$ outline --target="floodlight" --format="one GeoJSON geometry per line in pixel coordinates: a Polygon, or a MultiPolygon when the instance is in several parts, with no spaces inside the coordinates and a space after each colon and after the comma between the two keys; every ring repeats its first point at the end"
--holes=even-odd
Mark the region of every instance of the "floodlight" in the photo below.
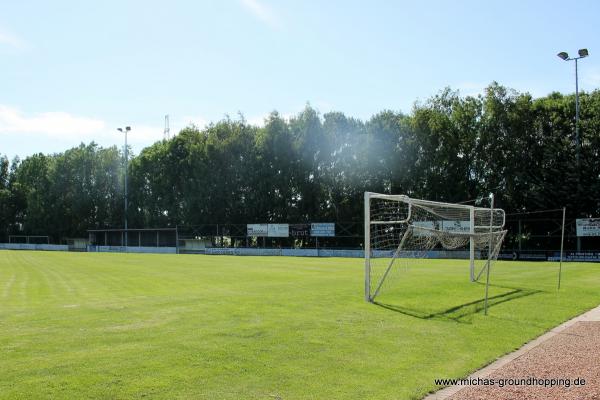
{"type": "Polygon", "coordinates": [[[575,61],[575,142],[576,152],[577,170],[579,170],[580,164],[580,152],[581,144],[579,134],[579,100],[578,77],[578,60],[587,57],[589,54],[587,48],[583,48],[578,50],[578,57],[569,58],[568,54],[565,52],[561,52],[556,55],[564,61],[575,61]]]}
{"type": "Polygon", "coordinates": [[[127,138],[127,134],[131,129],[130,125],[123,128],[116,128],[120,132],[125,133],[124,158],[125,162],[124,163],[125,176],[124,183],[124,224],[125,238],[124,243],[126,248],[128,245],[127,240],[128,220],[127,222],[128,200],[128,170],[127,165],[129,160],[128,153],[127,138]]]}

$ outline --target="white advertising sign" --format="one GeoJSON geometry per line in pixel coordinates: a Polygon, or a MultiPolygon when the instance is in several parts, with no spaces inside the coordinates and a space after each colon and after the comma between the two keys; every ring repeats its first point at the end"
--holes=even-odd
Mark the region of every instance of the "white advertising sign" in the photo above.
{"type": "MultiPolygon", "coordinates": [[[[424,228],[429,229],[435,229],[434,222],[432,221],[415,221],[411,223],[416,227],[424,228]]],[[[430,232],[426,230],[414,229],[412,233],[416,236],[430,236],[431,234],[430,232]]]]}
{"type": "MultiPolygon", "coordinates": [[[[470,225],[469,221],[454,221],[444,220],[442,221],[416,221],[412,222],[413,226],[429,229],[440,230],[445,232],[454,233],[470,233],[470,225]]],[[[428,236],[433,234],[425,230],[421,230],[417,229],[414,232],[415,236],[428,236]]]]}
{"type": "Polygon", "coordinates": [[[311,223],[311,228],[310,232],[311,236],[316,237],[335,237],[335,223],[311,223]]]}
{"type": "Polygon", "coordinates": [[[287,224],[268,224],[268,235],[266,236],[273,237],[288,237],[289,235],[289,225],[287,224]]]}
{"type": "Polygon", "coordinates": [[[469,221],[443,221],[442,223],[442,227],[443,231],[447,232],[458,233],[469,233],[470,229],[470,225],[469,221]]]}
{"type": "Polygon", "coordinates": [[[576,219],[576,232],[578,237],[600,236],[600,218],[588,218],[584,219],[576,219]]]}
{"type": "Polygon", "coordinates": [[[268,224],[247,224],[247,236],[267,236],[268,234],[268,224]]]}

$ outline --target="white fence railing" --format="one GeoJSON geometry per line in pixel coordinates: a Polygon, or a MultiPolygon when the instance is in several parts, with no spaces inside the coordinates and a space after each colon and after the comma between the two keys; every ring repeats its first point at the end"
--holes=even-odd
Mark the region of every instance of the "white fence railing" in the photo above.
{"type": "Polygon", "coordinates": [[[246,248],[206,248],[205,253],[203,254],[216,255],[256,256],[286,256],[309,257],[339,257],[362,258],[364,254],[362,250],[321,249],[288,249],[290,248],[274,249],[246,248]]]}
{"type": "Polygon", "coordinates": [[[169,254],[173,254],[177,253],[177,247],[154,247],[150,246],[146,247],[134,246],[100,246],[88,245],[87,248],[88,252],[115,252],[138,253],[150,253],[169,254]]]}
{"type": "MultiPolygon", "coordinates": [[[[242,248],[207,248],[202,251],[195,252],[200,254],[215,255],[258,256],[285,256],[308,257],[331,257],[364,258],[363,250],[325,249],[294,249],[286,248],[278,249],[242,248]]],[[[87,252],[113,252],[146,253],[173,254],[177,253],[177,247],[158,247],[114,246],[97,246],[87,245],[87,252]]],[[[11,243],[0,243],[0,250],[29,250],[52,251],[69,251],[69,245],[37,244],[11,243]]],[[[436,259],[469,259],[469,254],[465,251],[430,250],[413,255],[413,257],[436,259]]],[[[562,261],[596,262],[600,262],[600,252],[567,252],[562,261]]],[[[559,261],[559,252],[550,257],[541,252],[536,260],[559,261]]],[[[373,257],[389,257],[393,251],[373,251],[373,257]]],[[[515,259],[513,255],[509,254],[501,259],[515,259]]],[[[521,255],[521,260],[532,260],[525,255],[521,255]]]]}
{"type": "Polygon", "coordinates": [[[13,243],[0,243],[0,249],[13,250],[32,250],[53,251],[68,251],[68,245],[37,244],[13,243]]]}
{"type": "MultiPolygon", "coordinates": [[[[205,249],[204,254],[211,255],[259,256],[285,256],[308,257],[336,257],[361,258],[365,255],[362,250],[324,249],[296,249],[284,248],[280,249],[262,248],[220,248],[214,247],[205,249]]],[[[87,252],[112,252],[145,253],[173,254],[177,253],[177,247],[171,247],[102,246],[87,245],[87,252]]],[[[34,250],[57,251],[69,251],[68,245],[30,244],[0,243],[0,249],[15,250],[34,250]]],[[[468,254],[462,254],[462,252],[434,251],[430,251],[420,257],[431,258],[468,258],[468,254]]],[[[388,257],[390,252],[381,252],[378,256],[388,257]]]]}

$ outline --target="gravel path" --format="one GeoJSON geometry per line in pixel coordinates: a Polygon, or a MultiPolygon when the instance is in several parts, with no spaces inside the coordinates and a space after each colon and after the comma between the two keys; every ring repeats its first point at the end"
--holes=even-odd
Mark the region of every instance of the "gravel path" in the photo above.
{"type": "Polygon", "coordinates": [[[600,321],[579,321],[559,333],[509,362],[485,377],[488,379],[495,378],[495,386],[466,386],[447,399],[453,400],[511,400],[515,399],[524,400],[574,399],[581,400],[600,400],[600,321]],[[569,381],[552,387],[543,384],[531,385],[511,385],[505,380],[512,379],[523,380],[532,377],[538,379],[569,379],[569,381]],[[574,381],[578,379],[585,379],[585,384],[577,386],[574,381]],[[504,386],[500,387],[500,379],[504,379],[504,386]]]}

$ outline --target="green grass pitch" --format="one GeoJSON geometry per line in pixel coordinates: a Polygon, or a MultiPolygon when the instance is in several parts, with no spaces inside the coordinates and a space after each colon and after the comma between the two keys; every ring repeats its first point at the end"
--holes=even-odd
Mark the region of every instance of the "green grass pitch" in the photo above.
{"type": "Polygon", "coordinates": [[[396,288],[380,298],[381,305],[367,304],[363,299],[363,268],[361,259],[110,254],[0,251],[0,399],[136,399],[419,399],[435,388],[434,378],[462,377],[562,322],[600,303],[600,264],[565,263],[562,290],[556,291],[557,263],[496,262],[493,271],[489,317],[482,315],[483,285],[469,282],[467,261],[432,260],[403,272],[396,288]]]}

